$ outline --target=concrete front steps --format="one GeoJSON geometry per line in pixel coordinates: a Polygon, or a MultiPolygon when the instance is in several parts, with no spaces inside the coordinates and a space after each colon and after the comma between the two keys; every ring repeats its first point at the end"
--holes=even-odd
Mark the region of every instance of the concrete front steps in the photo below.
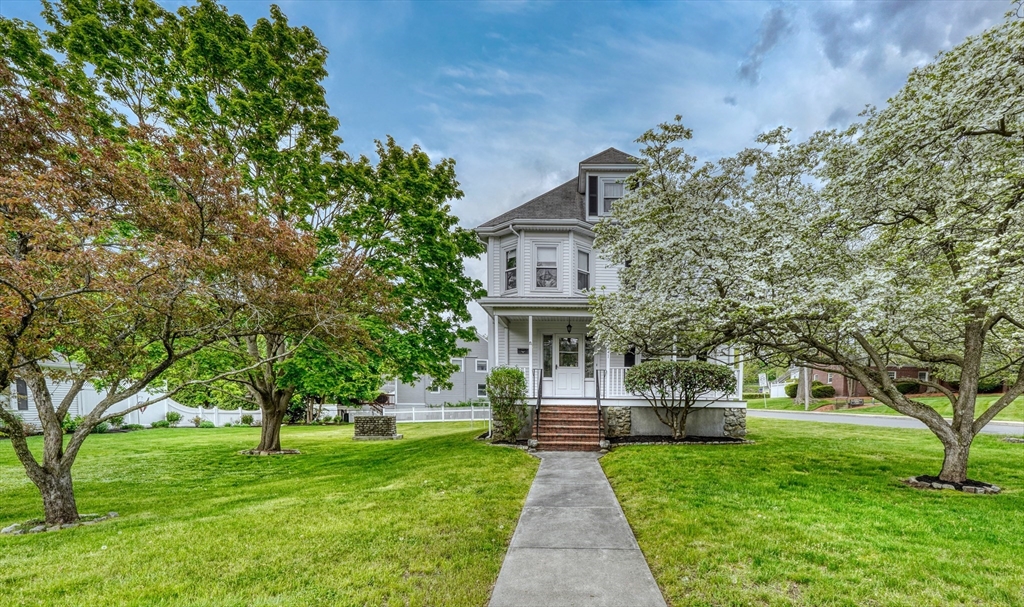
{"type": "Polygon", "coordinates": [[[554,451],[600,451],[600,429],[598,412],[595,405],[586,407],[573,405],[541,405],[540,409],[537,450],[554,451]]]}

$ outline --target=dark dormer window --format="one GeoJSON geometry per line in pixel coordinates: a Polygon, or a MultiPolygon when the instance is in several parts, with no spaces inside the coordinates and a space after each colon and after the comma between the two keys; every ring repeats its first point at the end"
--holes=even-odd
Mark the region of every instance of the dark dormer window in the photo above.
{"type": "Polygon", "coordinates": [[[589,175],[587,179],[587,214],[590,219],[610,215],[615,202],[625,196],[627,192],[625,185],[625,176],[621,175],[609,176],[589,175]]]}
{"type": "Polygon", "coordinates": [[[593,216],[599,216],[598,193],[598,180],[597,176],[588,176],[588,215],[593,216]]]}
{"type": "Polygon", "coordinates": [[[512,249],[505,252],[505,279],[504,289],[507,291],[517,289],[517,249],[512,249]]]}

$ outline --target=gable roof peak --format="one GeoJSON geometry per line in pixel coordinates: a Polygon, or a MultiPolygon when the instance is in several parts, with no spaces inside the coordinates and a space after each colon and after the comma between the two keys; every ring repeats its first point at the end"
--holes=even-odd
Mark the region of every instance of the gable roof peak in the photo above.
{"type": "Polygon", "coordinates": [[[610,147],[580,162],[581,166],[585,165],[602,164],[625,165],[633,165],[637,164],[636,159],[632,156],[613,147],[610,147]]]}

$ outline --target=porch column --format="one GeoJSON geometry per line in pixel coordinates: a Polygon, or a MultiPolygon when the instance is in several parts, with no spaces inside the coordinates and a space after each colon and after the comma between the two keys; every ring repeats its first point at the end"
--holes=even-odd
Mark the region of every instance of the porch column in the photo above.
{"type": "Polygon", "coordinates": [[[500,352],[499,348],[500,330],[500,324],[498,315],[495,313],[493,318],[494,322],[494,331],[493,333],[494,337],[493,342],[494,354],[493,367],[500,366],[500,352]]]}
{"type": "MultiPolygon", "coordinates": [[[[529,358],[528,365],[528,379],[527,383],[530,387],[533,383],[533,363],[534,359],[533,352],[533,336],[534,332],[533,325],[533,315],[528,315],[528,354],[529,358]]],[[[537,388],[534,385],[534,390],[537,388]]],[[[533,393],[535,396],[535,391],[533,393]]]]}

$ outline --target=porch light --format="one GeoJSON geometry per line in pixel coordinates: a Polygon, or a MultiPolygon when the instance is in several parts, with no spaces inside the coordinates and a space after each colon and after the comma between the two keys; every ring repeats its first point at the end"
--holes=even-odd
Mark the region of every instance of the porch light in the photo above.
{"type": "Polygon", "coordinates": [[[571,333],[572,329],[572,327],[571,323],[572,322],[568,323],[566,327],[567,333],[571,333]]]}

